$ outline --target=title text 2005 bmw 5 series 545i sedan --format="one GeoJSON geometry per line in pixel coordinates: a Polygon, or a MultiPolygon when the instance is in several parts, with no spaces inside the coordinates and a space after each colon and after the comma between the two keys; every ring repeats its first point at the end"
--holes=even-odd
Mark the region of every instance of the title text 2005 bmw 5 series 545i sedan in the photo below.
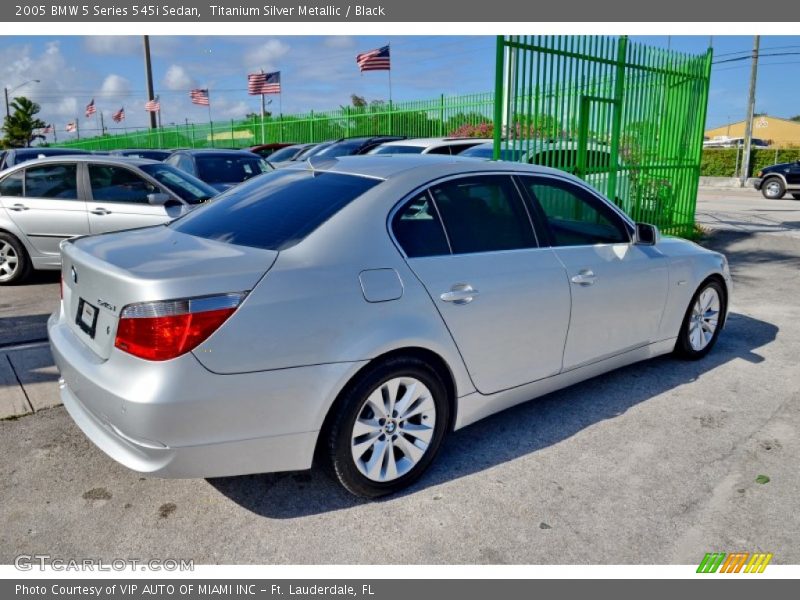
{"type": "Polygon", "coordinates": [[[316,451],[347,490],[370,498],[395,491],[417,479],[436,456],[446,434],[513,405],[624,365],[673,351],[689,359],[703,357],[713,346],[725,321],[731,288],[726,258],[686,241],[661,237],[655,227],[634,223],[579,179],[542,167],[445,157],[379,156],[345,158],[279,170],[243,183],[199,209],[166,225],[63,242],[63,301],[48,323],[65,406],[81,429],[107,454],[134,470],[167,477],[206,477],[310,468],[316,451]]]}

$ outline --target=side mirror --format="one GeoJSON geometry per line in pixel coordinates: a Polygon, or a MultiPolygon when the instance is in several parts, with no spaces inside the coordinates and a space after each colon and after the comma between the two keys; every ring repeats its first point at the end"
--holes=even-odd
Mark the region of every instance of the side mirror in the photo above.
{"type": "Polygon", "coordinates": [[[634,243],[638,245],[655,245],[660,239],[660,233],[658,229],[655,225],[644,223],[637,223],[635,227],[635,238],[634,243]]]}
{"type": "Polygon", "coordinates": [[[151,193],[147,195],[147,200],[150,205],[163,206],[172,199],[168,194],[161,192],[151,193]]]}

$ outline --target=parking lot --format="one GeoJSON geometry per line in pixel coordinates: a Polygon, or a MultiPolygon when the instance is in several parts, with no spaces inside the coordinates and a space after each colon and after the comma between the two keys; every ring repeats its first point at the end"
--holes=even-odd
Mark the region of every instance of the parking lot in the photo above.
{"type": "Polygon", "coordinates": [[[716,348],[706,359],[692,363],[664,357],[616,371],[496,415],[452,435],[431,470],[408,491],[373,503],[353,498],[319,471],[203,480],[160,480],[140,476],[113,462],[87,440],[57,402],[56,374],[45,343],[45,320],[58,303],[58,274],[40,274],[29,284],[0,291],[0,409],[30,414],[0,421],[0,563],[11,563],[17,554],[46,554],[62,558],[186,558],[199,563],[531,563],[558,564],[697,563],[707,551],[769,551],[778,565],[800,562],[800,513],[797,509],[800,454],[800,306],[800,201],[767,201],[752,190],[702,190],[697,221],[709,231],[702,243],[728,254],[735,283],[730,318],[716,348]]]}

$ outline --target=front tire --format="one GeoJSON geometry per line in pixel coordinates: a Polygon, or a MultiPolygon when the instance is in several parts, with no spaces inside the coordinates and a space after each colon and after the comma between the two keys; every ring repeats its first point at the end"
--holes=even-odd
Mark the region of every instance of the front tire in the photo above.
{"type": "Polygon", "coordinates": [[[771,177],[763,182],[761,190],[764,198],[774,200],[783,198],[786,192],[786,190],[782,180],[777,177],[771,177]]]}
{"type": "Polygon", "coordinates": [[[792,197],[796,200],[800,200],[800,193],[791,193],[792,197]]]}
{"type": "Polygon", "coordinates": [[[0,285],[13,285],[21,282],[26,279],[31,269],[31,262],[26,250],[22,243],[14,236],[5,232],[0,231],[0,285]]]}
{"type": "Polygon", "coordinates": [[[369,368],[343,396],[330,426],[327,437],[327,461],[331,471],[345,489],[358,496],[374,498],[396,492],[408,486],[419,478],[437,455],[449,426],[450,416],[450,405],[445,384],[436,370],[416,357],[393,358],[369,368]]]}
{"type": "Polygon", "coordinates": [[[676,355],[689,360],[698,360],[708,354],[716,343],[724,323],[727,304],[727,298],[724,285],[716,279],[710,279],[703,283],[695,293],[687,309],[676,344],[674,351],[676,355]]]}

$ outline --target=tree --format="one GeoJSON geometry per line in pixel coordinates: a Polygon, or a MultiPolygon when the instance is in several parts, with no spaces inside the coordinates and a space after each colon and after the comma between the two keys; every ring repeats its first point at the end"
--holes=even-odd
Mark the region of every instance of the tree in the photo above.
{"type": "Polygon", "coordinates": [[[46,123],[36,116],[40,111],[40,105],[25,97],[20,96],[13,99],[10,104],[11,114],[4,119],[3,130],[5,134],[4,145],[8,147],[29,147],[34,140],[45,139],[43,135],[34,132],[39,129],[46,127],[46,123]]]}
{"type": "Polygon", "coordinates": [[[355,94],[351,94],[351,102],[353,107],[360,108],[367,107],[368,103],[365,97],[359,96],[355,94]]]}
{"type": "Polygon", "coordinates": [[[800,114],[798,115],[796,115],[789,118],[790,121],[800,122],[800,114]]]}

